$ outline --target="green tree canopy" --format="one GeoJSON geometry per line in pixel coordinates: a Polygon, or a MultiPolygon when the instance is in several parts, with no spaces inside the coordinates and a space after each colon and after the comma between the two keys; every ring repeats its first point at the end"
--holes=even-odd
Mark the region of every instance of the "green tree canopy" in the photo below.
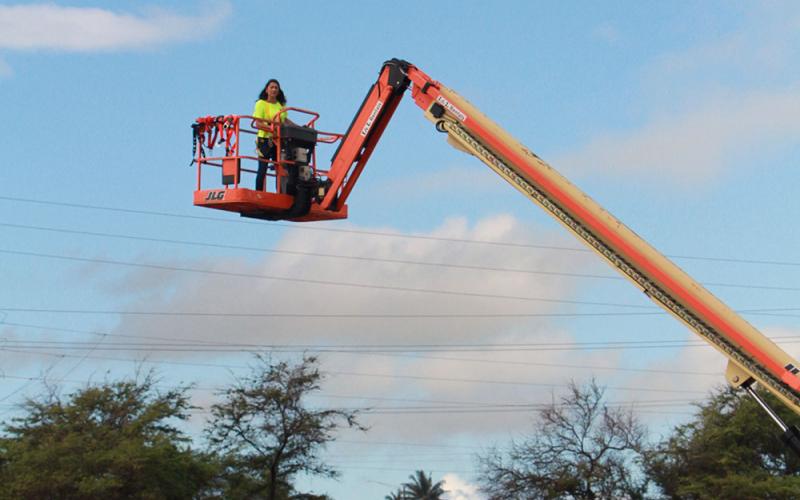
{"type": "MultiPolygon", "coordinates": [[[[647,464],[648,472],[667,498],[678,499],[728,498],[749,499],[795,499],[800,497],[800,460],[779,440],[780,430],[752,398],[743,391],[727,387],[716,390],[708,401],[701,403],[693,421],[679,426],[663,441],[648,453],[647,464]]],[[[758,392],[788,424],[800,425],[800,418],[767,391],[758,392]]]]}
{"type": "Polygon", "coordinates": [[[0,491],[0,498],[52,499],[162,498],[167,499],[183,499],[197,496],[211,481],[215,470],[207,459],[191,451],[187,437],[172,424],[187,419],[190,406],[185,387],[160,392],[156,388],[154,375],[151,371],[141,379],[113,382],[86,387],[64,398],[54,391],[49,391],[42,397],[26,400],[22,406],[25,413],[4,426],[5,435],[0,440],[0,479],[3,485],[0,491]]]}
{"type": "Polygon", "coordinates": [[[290,481],[298,472],[327,477],[336,477],[338,472],[319,458],[319,454],[326,444],[335,439],[335,433],[342,426],[364,429],[358,422],[356,411],[336,409],[315,409],[305,406],[305,397],[319,390],[322,377],[315,357],[305,357],[296,365],[285,362],[271,363],[268,358],[259,357],[257,364],[250,373],[222,392],[223,401],[212,406],[212,419],[206,433],[211,447],[223,456],[226,464],[225,475],[228,486],[226,498],[266,498],[270,500],[285,498],[295,491],[290,481]]]}

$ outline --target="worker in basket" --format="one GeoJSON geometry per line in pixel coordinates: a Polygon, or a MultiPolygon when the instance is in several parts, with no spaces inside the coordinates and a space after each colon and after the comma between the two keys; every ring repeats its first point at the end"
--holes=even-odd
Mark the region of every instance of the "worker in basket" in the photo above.
{"type": "MultiPolygon", "coordinates": [[[[280,114],[279,120],[282,124],[287,121],[287,114],[284,110],[286,102],[286,97],[277,79],[270,79],[263,88],[255,105],[252,116],[266,122],[272,122],[276,115],[280,114]]],[[[259,162],[256,178],[255,189],[263,192],[269,162],[277,160],[276,153],[277,149],[271,132],[259,129],[256,140],[256,146],[259,162]]],[[[276,190],[281,191],[279,182],[276,190]]]]}

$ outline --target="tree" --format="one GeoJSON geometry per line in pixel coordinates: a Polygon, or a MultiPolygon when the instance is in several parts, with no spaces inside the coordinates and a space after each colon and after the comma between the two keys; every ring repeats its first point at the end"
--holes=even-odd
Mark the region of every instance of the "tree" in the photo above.
{"type": "MultiPolygon", "coordinates": [[[[725,387],[715,391],[709,400],[698,405],[698,411],[693,421],[675,428],[673,433],[647,453],[647,471],[667,498],[677,499],[724,498],[796,499],[800,488],[800,460],[779,440],[780,431],[754,400],[743,391],[725,387]]],[[[766,400],[788,424],[800,425],[800,418],[767,391],[758,391],[762,398],[766,400]]]]}
{"type": "Polygon", "coordinates": [[[643,499],[648,481],[639,473],[638,465],[646,431],[629,410],[608,407],[603,401],[604,391],[593,381],[584,388],[570,382],[568,393],[558,403],[554,401],[539,412],[535,433],[521,442],[512,442],[508,453],[503,453],[495,447],[478,459],[481,469],[481,489],[492,499],[524,498],[572,499],[622,498],[643,499]]]}
{"type": "Polygon", "coordinates": [[[407,500],[406,494],[404,493],[403,489],[399,489],[395,492],[393,492],[385,496],[385,500],[407,500]]]}
{"type": "Polygon", "coordinates": [[[226,464],[225,473],[229,487],[226,493],[227,498],[266,498],[270,500],[287,497],[295,491],[290,480],[299,473],[330,477],[338,477],[338,472],[319,458],[319,452],[331,441],[335,439],[335,432],[343,426],[365,430],[357,421],[358,412],[338,409],[308,409],[303,402],[305,397],[319,390],[322,377],[317,365],[317,357],[305,357],[296,366],[286,362],[272,363],[267,358],[257,357],[258,362],[249,375],[239,379],[235,384],[221,392],[223,401],[211,407],[212,419],[207,430],[207,437],[212,448],[223,456],[226,464]]]}
{"type": "Polygon", "coordinates": [[[441,500],[442,496],[446,492],[443,488],[443,481],[433,483],[431,475],[427,475],[421,470],[417,470],[415,473],[409,476],[410,481],[403,484],[402,491],[402,498],[406,500],[441,500]]]}
{"type": "Polygon", "coordinates": [[[27,399],[22,406],[25,414],[4,425],[5,434],[0,440],[0,498],[65,498],[95,499],[106,498],[158,498],[172,499],[197,497],[211,481],[215,472],[211,461],[191,450],[188,445],[189,439],[169,422],[175,419],[186,420],[190,406],[185,387],[158,392],[153,371],[143,377],[86,387],[64,398],[53,389],[35,399],[27,399]]]}

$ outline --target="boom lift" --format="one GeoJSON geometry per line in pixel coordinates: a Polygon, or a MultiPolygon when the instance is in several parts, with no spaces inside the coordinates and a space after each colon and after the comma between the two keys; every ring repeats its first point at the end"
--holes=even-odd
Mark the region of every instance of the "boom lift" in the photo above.
{"type": "Polygon", "coordinates": [[[394,59],[384,62],[377,80],[370,89],[345,134],[318,132],[314,127],[318,115],[310,111],[294,109],[314,117],[301,127],[262,122],[251,117],[234,116],[198,119],[193,126],[200,146],[195,148],[198,171],[194,205],[239,212],[243,216],[277,220],[308,221],[347,218],[347,199],[405,92],[410,87],[413,100],[451,145],[478,158],[528,198],[539,205],[639,288],[654,302],[682,322],[729,359],[725,376],[728,383],[751,394],[783,430],[783,441],[800,455],[800,429],[785,424],[753,391],[754,382],[766,388],[800,415],[800,364],[626,226],[456,93],[406,61],[394,59]],[[240,186],[241,161],[256,158],[239,155],[239,135],[243,132],[255,133],[255,128],[273,132],[282,151],[273,165],[276,179],[295,179],[292,194],[279,186],[277,193],[254,191],[240,186]],[[328,171],[316,169],[315,142],[339,143],[328,171]],[[222,167],[224,188],[201,189],[202,168],[209,165],[222,167]],[[209,147],[217,140],[225,143],[226,155],[219,157],[206,157],[203,144],[209,147]],[[241,123],[250,118],[249,127],[241,123]]]}

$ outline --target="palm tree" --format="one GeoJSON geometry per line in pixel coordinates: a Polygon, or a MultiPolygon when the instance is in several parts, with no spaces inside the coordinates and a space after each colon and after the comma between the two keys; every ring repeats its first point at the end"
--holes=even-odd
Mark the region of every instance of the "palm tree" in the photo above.
{"type": "Polygon", "coordinates": [[[442,496],[446,491],[442,488],[443,480],[433,484],[431,475],[427,475],[421,470],[417,470],[414,474],[409,476],[410,482],[404,483],[403,490],[405,497],[399,497],[411,500],[442,500],[442,496]]]}
{"type": "Polygon", "coordinates": [[[385,496],[385,500],[405,500],[408,498],[405,493],[402,489],[398,489],[397,491],[385,496]]]}

